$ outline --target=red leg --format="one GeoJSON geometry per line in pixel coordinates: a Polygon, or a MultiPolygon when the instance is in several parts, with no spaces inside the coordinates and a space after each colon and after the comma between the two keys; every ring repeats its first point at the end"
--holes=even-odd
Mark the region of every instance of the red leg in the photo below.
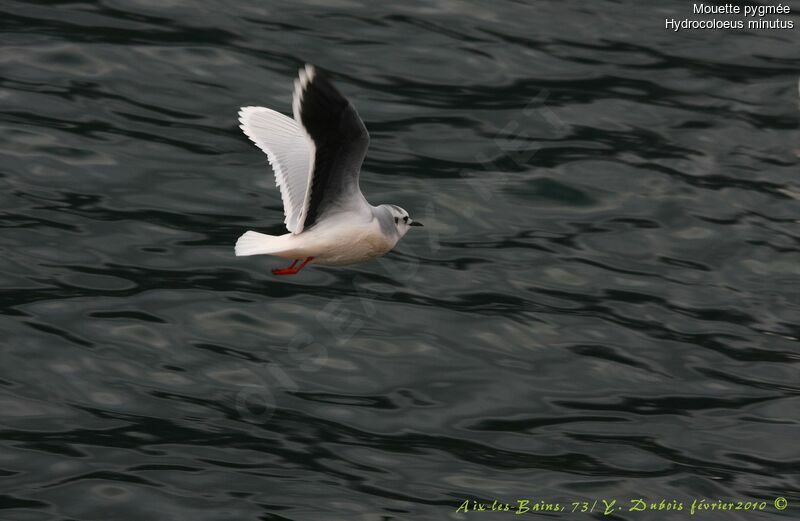
{"type": "Polygon", "coordinates": [[[296,270],[296,272],[298,272],[305,266],[315,258],[313,257],[307,257],[296,270]]]}
{"type": "Polygon", "coordinates": [[[300,259],[295,259],[291,266],[287,268],[277,269],[273,269],[272,272],[275,275],[293,275],[297,273],[307,264],[314,258],[312,257],[307,257],[302,263],[299,267],[295,268],[295,266],[300,259]]]}
{"type": "Polygon", "coordinates": [[[299,259],[295,259],[291,265],[287,268],[273,269],[272,272],[275,275],[281,275],[290,274],[294,273],[294,268],[297,263],[298,263],[299,259]]]}

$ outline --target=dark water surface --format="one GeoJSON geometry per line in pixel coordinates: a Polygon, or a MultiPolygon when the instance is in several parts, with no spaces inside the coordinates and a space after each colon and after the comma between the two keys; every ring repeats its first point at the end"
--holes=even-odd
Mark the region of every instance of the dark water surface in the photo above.
{"type": "MultiPolygon", "coordinates": [[[[691,2],[476,1],[379,2],[330,0],[300,2],[151,0],[37,2],[4,0],[0,2],[0,163],[2,311],[0,365],[0,520],[366,520],[511,519],[509,513],[454,513],[463,499],[563,502],[565,519],[688,519],[687,512],[570,513],[570,500],[627,499],[765,499],[764,512],[705,512],[695,520],[797,519],[800,512],[800,217],[798,77],[800,73],[800,30],[666,32],[663,19],[691,17],[691,2]],[[402,205],[427,227],[413,230],[385,260],[344,268],[309,267],[296,277],[273,277],[268,270],[286,263],[265,257],[234,258],[233,243],[245,229],[282,233],[282,208],[264,157],[239,131],[235,113],[242,105],[262,105],[289,113],[295,71],[306,61],[317,64],[354,101],[372,136],[361,185],[370,202],[402,205]],[[789,509],[779,513],[772,504],[778,495],[788,499],[789,509]]],[[[800,26],[800,2],[791,2],[790,20],[800,26]]]]}

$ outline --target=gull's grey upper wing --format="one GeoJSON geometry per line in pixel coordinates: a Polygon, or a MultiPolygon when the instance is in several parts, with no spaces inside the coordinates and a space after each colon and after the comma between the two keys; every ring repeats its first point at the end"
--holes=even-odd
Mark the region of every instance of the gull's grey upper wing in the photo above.
{"type": "Polygon", "coordinates": [[[345,209],[367,204],[359,188],[359,174],[369,143],[369,136],[366,128],[352,104],[323,76],[308,64],[300,73],[295,83],[293,102],[294,119],[302,126],[313,144],[313,160],[307,193],[307,199],[302,228],[307,229],[315,224],[326,211],[340,208],[345,209]]]}

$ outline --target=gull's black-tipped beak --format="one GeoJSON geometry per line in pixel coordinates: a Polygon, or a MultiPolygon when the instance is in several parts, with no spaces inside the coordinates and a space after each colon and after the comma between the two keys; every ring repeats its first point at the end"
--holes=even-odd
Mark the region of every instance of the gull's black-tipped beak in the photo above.
{"type": "Polygon", "coordinates": [[[423,227],[423,224],[419,222],[415,221],[413,221],[408,225],[410,226],[414,226],[423,227]]]}

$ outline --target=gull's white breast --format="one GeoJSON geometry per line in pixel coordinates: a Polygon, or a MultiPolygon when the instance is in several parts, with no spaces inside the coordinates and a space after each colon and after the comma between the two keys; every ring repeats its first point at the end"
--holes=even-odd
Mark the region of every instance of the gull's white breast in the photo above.
{"type": "Polygon", "coordinates": [[[349,211],[327,217],[319,223],[297,235],[287,236],[287,249],[276,255],[287,258],[315,257],[313,263],[323,265],[343,265],[361,262],[381,256],[389,252],[397,244],[397,237],[385,235],[382,231],[378,220],[371,217],[366,219],[356,218],[349,211]]]}

